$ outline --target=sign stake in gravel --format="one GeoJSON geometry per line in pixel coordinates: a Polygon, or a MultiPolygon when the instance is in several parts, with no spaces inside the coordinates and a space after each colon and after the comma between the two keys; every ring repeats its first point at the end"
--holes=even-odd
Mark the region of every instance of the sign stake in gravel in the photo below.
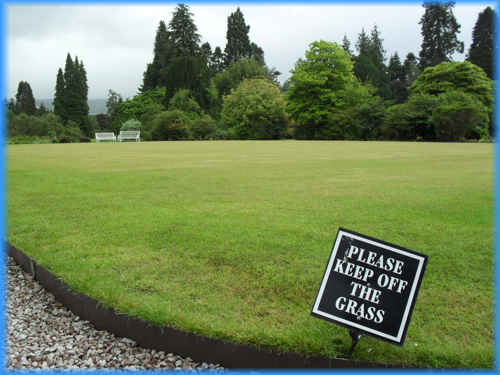
{"type": "Polygon", "coordinates": [[[428,258],[427,256],[405,248],[345,229],[339,228],[313,308],[310,315],[341,325],[349,329],[352,340],[349,356],[363,333],[398,345],[403,345],[428,258]]]}

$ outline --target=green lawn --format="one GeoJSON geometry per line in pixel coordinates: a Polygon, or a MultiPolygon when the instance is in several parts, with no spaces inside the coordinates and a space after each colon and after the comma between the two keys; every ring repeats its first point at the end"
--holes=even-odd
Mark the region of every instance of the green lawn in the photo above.
{"type": "Polygon", "coordinates": [[[493,153],[493,144],[462,144],[375,142],[222,141],[216,142],[164,142],[39,145],[8,145],[8,240],[77,289],[120,311],[157,323],[211,336],[273,349],[331,356],[344,356],[350,345],[349,330],[309,316],[339,225],[429,255],[429,261],[403,348],[367,336],[360,341],[353,356],[357,359],[436,367],[484,368],[493,366],[494,346],[493,153]]]}

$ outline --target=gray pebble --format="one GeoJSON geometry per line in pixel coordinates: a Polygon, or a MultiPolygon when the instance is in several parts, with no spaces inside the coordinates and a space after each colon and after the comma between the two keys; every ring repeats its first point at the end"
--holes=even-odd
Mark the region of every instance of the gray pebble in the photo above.
{"type": "Polygon", "coordinates": [[[135,341],[127,338],[119,338],[106,331],[98,331],[89,322],[82,320],[55,300],[54,296],[43,289],[31,276],[27,274],[9,257],[8,262],[8,290],[7,315],[8,330],[7,369],[28,369],[32,368],[57,369],[104,368],[113,369],[142,370],[152,369],[199,370],[220,371],[224,369],[217,364],[195,363],[188,357],[184,359],[174,354],[139,347],[135,341]]]}

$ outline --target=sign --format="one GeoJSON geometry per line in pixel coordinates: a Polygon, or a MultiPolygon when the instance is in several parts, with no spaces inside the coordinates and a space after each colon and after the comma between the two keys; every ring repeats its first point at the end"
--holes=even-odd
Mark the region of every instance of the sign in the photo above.
{"type": "Polygon", "coordinates": [[[424,272],[428,257],[413,251],[345,229],[339,228],[325,272],[311,314],[316,317],[324,319],[361,333],[370,335],[398,345],[403,345],[413,309],[424,272]]]}

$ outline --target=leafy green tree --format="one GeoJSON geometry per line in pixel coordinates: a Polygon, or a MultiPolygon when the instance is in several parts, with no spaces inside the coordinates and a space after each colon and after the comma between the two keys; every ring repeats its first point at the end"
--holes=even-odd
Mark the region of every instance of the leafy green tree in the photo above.
{"type": "Polygon", "coordinates": [[[215,137],[215,133],[217,129],[216,123],[208,114],[204,114],[199,117],[195,118],[191,121],[191,128],[192,138],[200,140],[210,139],[215,137]]]}
{"type": "Polygon", "coordinates": [[[198,103],[194,99],[191,95],[190,91],[186,89],[182,89],[177,91],[170,101],[168,108],[171,110],[175,109],[180,110],[187,114],[189,118],[193,120],[200,117],[202,114],[202,110],[198,103]]]}
{"type": "Polygon", "coordinates": [[[279,87],[264,78],[256,78],[252,79],[244,80],[231,94],[225,97],[221,115],[222,122],[227,129],[231,129],[231,133],[240,139],[278,139],[283,137],[287,127],[287,123],[285,111],[285,102],[280,92],[279,87]]]}
{"type": "Polygon", "coordinates": [[[432,120],[432,113],[437,104],[438,98],[435,96],[427,94],[415,94],[410,97],[407,103],[392,106],[387,109],[384,118],[382,129],[382,134],[385,139],[396,140],[435,140],[436,137],[432,120]]]}
{"type": "Polygon", "coordinates": [[[438,101],[431,118],[437,138],[444,141],[458,141],[464,139],[467,135],[467,138],[488,138],[488,123],[489,119],[488,112],[485,106],[481,104],[471,95],[456,91],[448,91],[438,96],[438,101]]]}
{"type": "Polygon", "coordinates": [[[119,107],[123,100],[120,94],[110,89],[108,92],[108,97],[106,103],[107,112],[108,118],[108,127],[115,132],[119,130],[121,126],[121,121],[120,116],[119,107]]]}
{"type": "Polygon", "coordinates": [[[231,90],[236,88],[242,81],[246,79],[266,76],[266,69],[253,59],[247,58],[242,58],[232,64],[222,72],[217,74],[212,78],[209,93],[210,93],[211,112],[212,116],[217,118],[222,107],[223,97],[230,94],[231,90]]]}
{"type": "Polygon", "coordinates": [[[153,121],[152,140],[177,140],[188,139],[191,137],[190,128],[190,118],[182,111],[175,109],[174,110],[164,111],[156,115],[153,121]]]}
{"type": "Polygon", "coordinates": [[[251,56],[251,50],[250,41],[248,35],[251,26],[246,25],[244,17],[239,7],[238,7],[236,11],[230,14],[227,21],[226,46],[224,51],[226,67],[242,58],[251,56]]]}
{"type": "Polygon", "coordinates": [[[290,87],[287,93],[287,111],[292,119],[300,125],[301,138],[320,139],[324,138],[335,139],[342,139],[353,136],[354,131],[350,129],[351,123],[346,123],[343,118],[339,123],[339,116],[344,116],[346,109],[359,104],[353,92],[358,92],[359,82],[353,74],[353,63],[348,53],[337,44],[324,41],[314,41],[305,54],[305,59],[298,60],[290,78],[290,87]]]}
{"type": "Polygon", "coordinates": [[[30,115],[36,114],[36,109],[35,100],[33,95],[32,90],[28,82],[20,81],[18,85],[18,89],[16,95],[16,113],[24,113],[30,115]]]}
{"type": "Polygon", "coordinates": [[[433,2],[425,2],[422,6],[426,9],[420,21],[422,39],[421,50],[419,55],[420,61],[420,69],[423,70],[428,67],[432,67],[441,63],[451,61],[452,54],[456,52],[463,53],[464,47],[464,43],[458,40],[458,36],[461,27],[458,23],[453,13],[454,2],[450,1],[445,3],[433,2]]]}
{"type": "MultiPolygon", "coordinates": [[[[165,88],[157,88],[144,92],[124,101],[120,101],[121,97],[118,96],[118,100],[114,99],[115,103],[118,101],[111,123],[111,127],[116,133],[120,130],[123,123],[128,120],[133,118],[141,122],[141,137],[145,140],[150,140],[153,126],[153,120],[157,114],[165,110],[165,106],[162,104],[165,97],[165,88]]],[[[110,90],[110,93],[117,94],[115,93],[110,90]]]]}
{"type": "Polygon", "coordinates": [[[476,65],[482,68],[490,79],[493,79],[494,69],[494,28],[495,12],[488,6],[484,11],[480,13],[473,30],[473,34],[472,43],[469,50],[467,60],[476,65]]]}
{"type": "Polygon", "coordinates": [[[417,94],[423,94],[438,95],[450,91],[459,91],[474,97],[486,107],[490,112],[493,108],[493,82],[488,78],[483,70],[470,62],[445,62],[433,67],[426,69],[415,81],[409,88],[410,95],[417,94]]]}

